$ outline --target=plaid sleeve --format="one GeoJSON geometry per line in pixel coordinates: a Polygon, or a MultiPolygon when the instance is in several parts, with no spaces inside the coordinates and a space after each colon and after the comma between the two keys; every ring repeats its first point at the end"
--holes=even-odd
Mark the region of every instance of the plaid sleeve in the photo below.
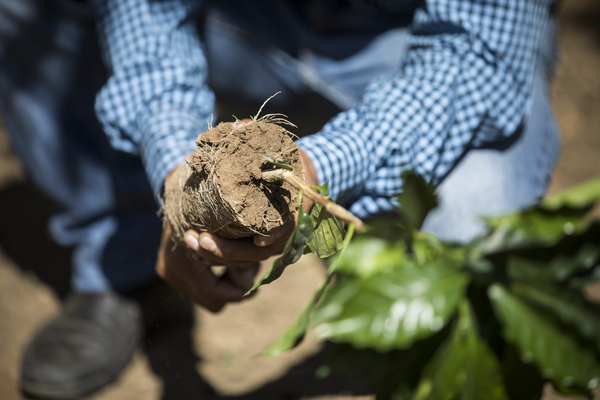
{"type": "Polygon", "coordinates": [[[536,55],[549,15],[552,1],[538,0],[476,1],[443,1],[429,1],[415,15],[410,49],[401,67],[392,75],[379,78],[368,86],[360,103],[355,107],[341,113],[332,120],[317,134],[297,141],[314,163],[321,181],[329,180],[331,197],[362,217],[388,211],[394,196],[402,190],[401,171],[413,169],[437,185],[470,147],[477,147],[509,137],[518,131],[529,109],[536,55]]]}
{"type": "Polygon", "coordinates": [[[206,85],[207,65],[193,20],[194,13],[203,2],[196,0],[95,0],[97,26],[106,64],[110,67],[112,75],[96,97],[96,112],[113,146],[117,149],[139,155],[143,161],[151,184],[156,194],[160,192],[166,175],[196,149],[194,143],[198,134],[205,131],[214,109],[214,95],[206,85]]]}

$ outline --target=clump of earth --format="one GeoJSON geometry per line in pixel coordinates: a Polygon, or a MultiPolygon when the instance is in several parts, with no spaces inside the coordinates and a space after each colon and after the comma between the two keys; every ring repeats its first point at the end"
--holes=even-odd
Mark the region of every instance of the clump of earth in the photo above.
{"type": "Polygon", "coordinates": [[[263,172],[275,168],[273,164],[264,161],[263,156],[290,165],[296,175],[302,178],[302,165],[298,149],[289,132],[277,124],[260,120],[247,123],[221,123],[202,134],[196,140],[197,150],[186,159],[186,163],[179,166],[166,184],[163,209],[166,217],[173,227],[175,237],[181,240],[186,230],[208,231],[230,239],[264,234],[284,224],[298,208],[298,190],[286,182],[268,182],[262,179],[263,172]]]}

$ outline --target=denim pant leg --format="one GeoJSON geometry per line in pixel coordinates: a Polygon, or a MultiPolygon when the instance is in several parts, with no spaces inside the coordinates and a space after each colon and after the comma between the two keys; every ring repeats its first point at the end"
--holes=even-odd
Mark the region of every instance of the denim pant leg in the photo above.
{"type": "Polygon", "coordinates": [[[501,215],[525,208],[533,204],[545,194],[560,151],[560,143],[557,124],[551,107],[548,92],[550,79],[557,61],[556,20],[548,20],[538,53],[532,93],[532,109],[525,122],[524,129],[517,141],[505,149],[476,149],[469,152],[438,188],[441,204],[429,215],[424,224],[423,229],[433,231],[442,239],[466,242],[483,233],[485,226],[478,217],[488,215],[501,215]]]}
{"type": "Polygon", "coordinates": [[[438,188],[440,204],[426,219],[423,229],[434,232],[441,239],[464,242],[468,241],[484,231],[484,225],[478,217],[488,215],[500,215],[529,206],[545,194],[559,151],[558,129],[549,102],[546,76],[540,73],[536,76],[533,95],[533,107],[524,129],[518,140],[505,150],[479,149],[470,151],[438,188]]]}
{"type": "Polygon", "coordinates": [[[19,155],[30,177],[57,205],[49,223],[50,232],[59,245],[74,246],[72,288],[77,291],[98,292],[113,289],[126,291],[137,288],[155,277],[154,262],[162,225],[156,215],[157,207],[139,159],[112,149],[100,127],[93,110],[95,94],[108,76],[102,64],[95,38],[91,15],[85,3],[65,1],[29,0],[0,0],[0,109],[15,152],[19,155]]]}

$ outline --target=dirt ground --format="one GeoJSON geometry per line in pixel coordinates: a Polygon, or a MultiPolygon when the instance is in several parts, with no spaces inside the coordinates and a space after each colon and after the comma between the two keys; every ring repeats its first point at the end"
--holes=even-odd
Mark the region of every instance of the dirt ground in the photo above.
{"type": "MultiPolygon", "coordinates": [[[[117,382],[91,397],[95,400],[161,399],[166,400],[203,399],[208,387],[214,388],[222,397],[236,399],[373,399],[360,382],[349,382],[337,377],[322,381],[313,379],[313,373],[322,355],[323,345],[309,339],[297,349],[283,356],[271,358],[257,357],[258,353],[282,333],[307,301],[323,274],[319,260],[305,256],[300,262],[290,268],[277,283],[264,287],[259,296],[238,305],[231,306],[216,316],[197,308],[192,310],[193,314],[175,326],[161,329],[160,324],[117,382]]],[[[0,267],[0,400],[24,399],[18,389],[18,372],[21,351],[34,331],[58,310],[60,300],[68,290],[68,251],[52,244],[45,232],[45,219],[48,214],[48,204],[27,182],[19,163],[12,154],[4,134],[0,133],[0,267]]],[[[572,0],[563,3],[559,13],[561,25],[560,40],[562,52],[560,65],[552,90],[552,97],[561,132],[562,152],[549,191],[555,192],[600,174],[600,3],[596,0],[572,0]]],[[[560,398],[547,389],[545,400],[560,398]]]]}

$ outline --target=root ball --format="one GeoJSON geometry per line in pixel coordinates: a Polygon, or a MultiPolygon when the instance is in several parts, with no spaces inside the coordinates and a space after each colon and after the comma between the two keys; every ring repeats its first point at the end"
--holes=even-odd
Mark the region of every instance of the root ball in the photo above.
{"type": "Polygon", "coordinates": [[[301,162],[298,149],[287,130],[265,118],[247,123],[222,123],[200,135],[196,141],[198,149],[181,164],[166,183],[163,204],[164,215],[172,225],[175,238],[182,242],[185,231],[192,229],[201,232],[206,231],[231,239],[263,234],[283,224],[298,207],[298,190],[288,183],[271,183],[261,179],[263,171],[273,169],[273,165],[262,160],[263,156],[269,155],[274,159],[283,161],[293,167],[297,176],[303,179],[301,162]]]}

